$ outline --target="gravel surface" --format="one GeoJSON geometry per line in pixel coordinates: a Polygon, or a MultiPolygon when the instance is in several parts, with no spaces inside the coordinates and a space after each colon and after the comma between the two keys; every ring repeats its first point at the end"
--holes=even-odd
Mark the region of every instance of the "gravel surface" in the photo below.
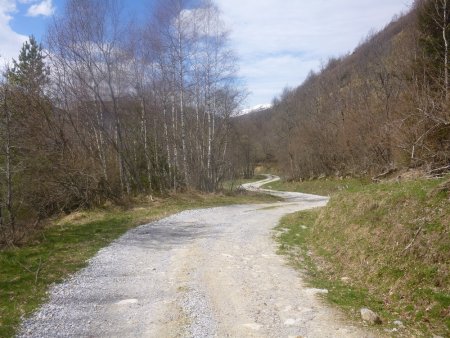
{"type": "MultiPolygon", "coordinates": [[[[29,319],[23,323],[19,336],[26,337],[299,337],[372,337],[372,335],[343,321],[339,312],[324,305],[316,294],[327,291],[307,288],[298,273],[286,264],[284,257],[277,255],[272,230],[283,215],[300,210],[326,205],[327,198],[311,195],[270,191],[270,193],[284,197],[287,201],[269,204],[241,205],[186,211],[130,231],[112,244],[99,252],[85,268],[66,281],[51,288],[49,302],[44,305],[29,319]]],[[[245,189],[258,190],[260,185],[278,178],[271,176],[265,182],[245,185],[245,189]]]]}

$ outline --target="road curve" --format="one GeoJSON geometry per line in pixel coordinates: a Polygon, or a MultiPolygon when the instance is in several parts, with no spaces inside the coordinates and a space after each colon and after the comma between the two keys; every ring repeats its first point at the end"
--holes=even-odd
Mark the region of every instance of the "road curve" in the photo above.
{"type": "MultiPolygon", "coordinates": [[[[324,305],[317,294],[323,291],[306,287],[298,273],[287,265],[284,257],[277,255],[272,231],[282,216],[296,211],[325,205],[328,198],[298,193],[265,191],[284,198],[284,202],[253,205],[241,205],[186,211],[130,231],[97,254],[85,268],[66,281],[51,288],[48,301],[30,318],[23,323],[19,336],[24,337],[297,337],[373,337],[370,333],[345,322],[337,311],[324,305]]],[[[261,185],[277,178],[270,175],[265,181],[243,186],[250,190],[261,190],[261,185]]]]}

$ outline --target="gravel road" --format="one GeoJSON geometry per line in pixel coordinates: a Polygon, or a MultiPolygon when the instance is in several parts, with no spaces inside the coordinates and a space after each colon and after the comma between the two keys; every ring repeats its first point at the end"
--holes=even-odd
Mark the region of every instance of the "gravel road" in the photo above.
{"type": "MultiPolygon", "coordinates": [[[[102,250],[92,259],[87,267],[66,281],[51,288],[49,301],[22,325],[19,337],[309,337],[372,337],[368,333],[345,322],[337,311],[324,305],[317,294],[325,291],[306,287],[298,273],[286,264],[285,258],[277,255],[272,231],[282,216],[296,211],[325,205],[328,198],[295,193],[269,192],[285,198],[285,202],[253,205],[241,205],[186,211],[153,223],[136,228],[102,250]]],[[[265,182],[245,185],[247,189],[258,190],[259,185],[277,179],[271,175],[265,182]]]]}

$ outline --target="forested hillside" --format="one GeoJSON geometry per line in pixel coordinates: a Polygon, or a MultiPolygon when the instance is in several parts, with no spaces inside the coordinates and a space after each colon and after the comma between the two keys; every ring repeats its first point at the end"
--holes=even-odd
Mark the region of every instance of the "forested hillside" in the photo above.
{"type": "Polygon", "coordinates": [[[312,72],[301,86],[293,89],[285,89],[282,95],[274,101],[274,107],[271,111],[241,118],[239,123],[244,131],[243,138],[248,137],[251,143],[252,155],[249,164],[275,158],[280,168],[289,178],[300,179],[328,175],[340,176],[377,174],[395,168],[423,167],[428,171],[450,166],[450,127],[448,63],[448,39],[450,35],[450,5],[444,0],[416,1],[410,12],[395,19],[381,31],[371,35],[350,54],[329,60],[319,72],[312,72]]]}
{"type": "Polygon", "coordinates": [[[160,1],[144,22],[133,23],[116,0],[68,0],[63,15],[54,18],[42,45],[32,37],[23,47],[17,60],[4,71],[0,88],[0,241],[4,241],[23,231],[25,225],[35,224],[58,212],[93,206],[108,201],[117,202],[129,196],[159,194],[169,191],[194,189],[211,192],[217,189],[226,176],[233,176],[236,150],[231,135],[230,117],[237,112],[241,99],[241,91],[236,84],[236,60],[228,45],[227,31],[216,6],[210,1],[203,1],[200,7],[190,7],[187,1],[160,1]]]}

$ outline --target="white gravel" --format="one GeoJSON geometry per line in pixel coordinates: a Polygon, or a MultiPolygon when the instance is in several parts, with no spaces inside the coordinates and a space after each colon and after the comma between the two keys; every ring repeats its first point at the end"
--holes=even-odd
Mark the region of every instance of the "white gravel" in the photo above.
{"type": "MultiPolygon", "coordinates": [[[[90,262],[88,266],[63,283],[51,288],[49,301],[21,326],[19,337],[295,337],[373,337],[370,333],[344,322],[339,312],[324,305],[317,296],[325,291],[306,287],[298,273],[287,265],[284,258],[276,254],[276,245],[272,238],[272,230],[283,215],[304,209],[326,205],[327,198],[317,196],[293,193],[269,192],[286,198],[286,202],[258,205],[240,205],[198,210],[186,211],[130,231],[108,247],[101,250],[90,262]]],[[[246,189],[257,190],[259,185],[249,184],[246,189]]]]}

